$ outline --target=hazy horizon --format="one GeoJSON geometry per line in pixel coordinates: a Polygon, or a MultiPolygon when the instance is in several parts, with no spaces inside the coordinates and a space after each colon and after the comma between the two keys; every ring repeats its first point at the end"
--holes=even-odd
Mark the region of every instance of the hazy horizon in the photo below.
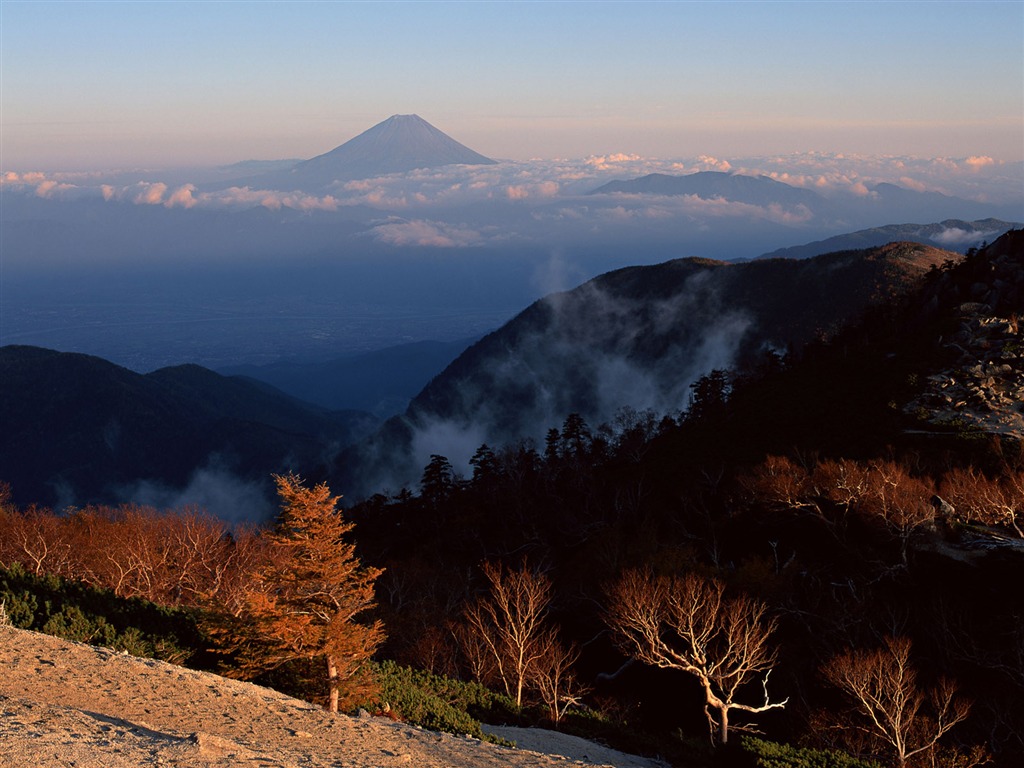
{"type": "Polygon", "coordinates": [[[705,155],[730,158],[807,152],[952,158],[987,157],[998,163],[1024,160],[1024,4],[1016,2],[454,3],[155,3],[59,2],[4,0],[0,4],[0,170],[24,173],[224,165],[242,161],[313,157],[346,141],[392,114],[415,113],[483,155],[503,160],[629,155],[665,159],[705,155]]]}
{"type": "MultiPolygon", "coordinates": [[[[809,3],[788,2],[372,3],[326,2],[64,2],[0,0],[0,194],[2,198],[0,343],[36,344],[99,354],[140,369],[187,361],[211,364],[270,361],[289,355],[321,357],[426,339],[450,341],[486,334],[542,295],[568,289],[607,270],[689,256],[742,260],[868,228],[959,221],[1024,222],[1024,4],[1003,2],[809,3]],[[448,137],[497,164],[452,165],[424,133],[382,150],[398,157],[428,157],[427,166],[397,173],[380,157],[334,166],[304,184],[274,160],[308,160],[346,143],[394,115],[418,115],[448,137]],[[699,184],[682,192],[593,194],[607,183],[652,175],[691,176],[701,171],[767,177],[778,184],[733,179],[724,193],[699,184]]],[[[1001,225],[953,224],[923,235],[937,245],[965,249],[999,233],[1001,225]]]]}

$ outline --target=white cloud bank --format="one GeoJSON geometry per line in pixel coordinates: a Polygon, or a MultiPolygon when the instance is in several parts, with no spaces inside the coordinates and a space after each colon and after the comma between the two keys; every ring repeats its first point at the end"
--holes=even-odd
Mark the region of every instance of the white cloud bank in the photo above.
{"type": "Polygon", "coordinates": [[[372,235],[377,241],[394,246],[451,247],[464,247],[482,244],[483,238],[480,233],[463,225],[452,225],[441,222],[419,219],[407,221],[390,221],[373,228],[372,235]]]}
{"type": "Polygon", "coordinates": [[[0,188],[46,200],[71,201],[88,199],[182,210],[241,210],[261,207],[272,211],[312,213],[351,211],[374,242],[394,247],[462,248],[499,242],[528,242],[556,248],[582,238],[604,237],[616,226],[626,226],[632,237],[642,239],[648,227],[661,239],[721,227],[721,221],[763,222],[788,228],[844,231],[902,221],[869,221],[832,213],[827,220],[817,205],[760,205],[691,196],[619,195],[587,195],[608,181],[631,179],[653,173],[681,175],[707,171],[766,176],[783,183],[816,192],[836,204],[832,210],[852,210],[858,201],[869,204],[874,186],[885,181],[917,192],[938,192],[979,202],[1024,207],[1024,163],[1002,163],[980,154],[962,158],[919,158],[810,153],[778,156],[727,159],[703,155],[687,159],[659,159],[624,153],[612,153],[575,160],[507,162],[484,166],[458,165],[337,183],[320,193],[262,188],[256,183],[211,191],[196,183],[160,179],[148,171],[145,178],[127,182],[123,171],[106,179],[99,174],[10,172],[0,175],[0,188]]]}

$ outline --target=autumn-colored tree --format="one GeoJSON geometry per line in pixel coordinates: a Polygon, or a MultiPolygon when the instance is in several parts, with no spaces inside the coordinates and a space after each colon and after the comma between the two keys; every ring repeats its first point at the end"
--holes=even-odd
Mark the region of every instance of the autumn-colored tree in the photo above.
{"type": "Polygon", "coordinates": [[[220,606],[234,602],[240,574],[244,572],[253,552],[251,531],[240,527],[231,533],[225,523],[201,509],[162,510],[130,503],[115,507],[101,505],[73,508],[61,514],[35,507],[20,511],[10,503],[9,491],[0,486],[0,563],[5,567],[17,562],[36,575],[51,574],[112,590],[118,597],[139,597],[164,605],[199,606],[214,603],[220,606]]]}
{"type": "Polygon", "coordinates": [[[973,467],[954,469],[944,476],[940,488],[940,493],[955,509],[958,515],[966,519],[990,525],[1004,525],[1013,529],[1017,536],[1024,537],[1024,470],[1007,468],[999,477],[990,478],[973,467]]]}
{"type": "Polygon", "coordinates": [[[740,484],[757,503],[788,511],[797,510],[808,510],[820,515],[822,511],[815,501],[814,487],[809,470],[804,466],[785,456],[768,455],[763,462],[748,474],[740,478],[740,484]]]}
{"type": "Polygon", "coordinates": [[[60,518],[65,537],[73,546],[75,561],[69,571],[60,574],[113,590],[120,597],[139,597],[165,605],[198,606],[232,599],[226,592],[235,585],[247,551],[246,543],[251,537],[244,528],[231,533],[226,524],[201,509],[162,510],[127,503],[119,507],[93,506],[74,510],[60,518]]]}
{"type": "Polygon", "coordinates": [[[777,622],[768,616],[765,604],[747,597],[725,598],[725,587],[720,581],[691,574],[680,577],[659,576],[645,570],[626,572],[610,590],[606,622],[617,637],[624,651],[641,662],[662,668],[681,670],[696,677],[704,689],[706,714],[713,733],[717,729],[719,743],[727,744],[730,728],[730,713],[734,710],[755,714],[784,707],[788,700],[771,702],[767,692],[767,681],[776,659],[776,652],[769,642],[777,622]],[[749,704],[737,701],[751,683],[759,683],[765,696],[761,704],[749,704]]]}
{"type": "Polygon", "coordinates": [[[347,695],[358,695],[364,682],[365,665],[385,636],[381,622],[359,623],[356,619],[374,606],[374,583],[382,570],[362,566],[347,535],[355,526],[344,520],[337,506],[339,497],[333,496],[325,483],[307,489],[298,476],[274,476],[282,506],[277,526],[265,535],[269,547],[268,560],[256,570],[245,589],[240,614],[244,623],[239,645],[243,662],[252,670],[272,669],[294,660],[322,661],[329,697],[329,711],[338,711],[340,690],[344,686],[347,695]]]}
{"type": "Polygon", "coordinates": [[[957,694],[956,686],[948,680],[940,680],[935,688],[925,692],[918,686],[916,669],[911,662],[911,641],[906,638],[887,638],[884,647],[874,651],[853,651],[836,657],[823,668],[823,676],[851,699],[858,716],[857,720],[846,726],[853,730],[851,737],[866,736],[878,751],[887,752],[895,765],[902,767],[914,758],[931,752],[944,734],[967,717],[970,707],[969,702],[957,694]]]}
{"type": "Polygon", "coordinates": [[[935,512],[930,501],[934,495],[934,485],[930,479],[910,474],[906,467],[892,461],[877,460],[862,462],[847,460],[826,460],[809,469],[785,457],[770,456],[740,482],[756,503],[767,504],[783,510],[809,512],[821,519],[836,537],[844,538],[847,518],[853,515],[878,526],[898,542],[901,564],[907,567],[912,536],[923,525],[934,519],[935,512]]]}
{"type": "Polygon", "coordinates": [[[72,563],[78,555],[67,534],[66,528],[62,521],[48,509],[33,507],[23,511],[5,503],[0,510],[3,534],[0,546],[0,565],[7,567],[16,561],[36,576],[48,573],[65,576],[74,570],[72,563]]]}
{"type": "Polygon", "coordinates": [[[159,589],[166,573],[169,553],[164,545],[164,532],[171,522],[152,508],[135,505],[125,505],[118,508],[94,506],[73,510],[66,520],[80,558],[79,577],[92,584],[109,588],[120,597],[139,597],[160,602],[168,602],[159,589]]]}
{"type": "Polygon", "coordinates": [[[905,567],[908,563],[909,545],[912,534],[922,525],[933,520],[936,514],[930,500],[934,495],[934,485],[929,479],[911,475],[904,466],[890,461],[872,461],[869,466],[866,478],[866,489],[857,506],[858,511],[870,519],[878,520],[899,543],[901,562],[905,567]]]}

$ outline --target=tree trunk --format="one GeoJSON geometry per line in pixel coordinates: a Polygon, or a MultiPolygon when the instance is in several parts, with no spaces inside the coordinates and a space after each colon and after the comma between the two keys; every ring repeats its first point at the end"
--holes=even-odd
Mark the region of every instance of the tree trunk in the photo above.
{"type": "Polygon", "coordinates": [[[328,654],[326,658],[329,688],[329,700],[328,711],[335,713],[338,711],[339,697],[338,684],[337,686],[338,676],[338,671],[336,663],[332,656],[328,654]]]}
{"type": "Polygon", "coordinates": [[[724,706],[720,708],[720,744],[724,746],[728,741],[728,708],[724,706]]]}

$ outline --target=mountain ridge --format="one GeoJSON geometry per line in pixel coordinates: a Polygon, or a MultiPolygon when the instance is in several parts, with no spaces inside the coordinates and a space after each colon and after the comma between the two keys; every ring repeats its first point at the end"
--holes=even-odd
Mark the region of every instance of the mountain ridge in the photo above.
{"type": "MultiPolygon", "coordinates": [[[[324,463],[332,452],[364,433],[375,420],[358,412],[334,412],[292,398],[279,391],[238,378],[225,377],[196,365],[176,366],[141,375],[94,356],[23,346],[0,346],[0,423],[5,424],[0,440],[0,481],[10,482],[14,500],[53,506],[63,504],[113,503],[141,483],[179,489],[205,469],[208,477],[227,472],[239,482],[267,485],[271,473],[294,467],[310,471],[324,463]]],[[[228,516],[225,510],[210,510],[228,516]]]]}
{"type": "Polygon", "coordinates": [[[643,194],[677,196],[694,195],[702,199],[723,199],[755,205],[766,205],[775,204],[816,206],[824,203],[825,199],[815,191],[801,189],[763,175],[755,176],[717,171],[703,171],[690,174],[676,175],[653,173],[633,179],[611,181],[591,191],[588,195],[609,194],[643,194]]]}
{"type": "Polygon", "coordinates": [[[888,225],[859,230],[796,246],[781,248],[764,254],[756,258],[788,258],[801,259],[837,251],[877,247],[893,241],[912,241],[958,251],[972,245],[978,245],[985,239],[992,240],[1022,224],[991,218],[969,221],[958,219],[946,219],[940,222],[925,224],[908,223],[888,225]]]}
{"type": "MultiPolygon", "coordinates": [[[[698,258],[679,259],[652,266],[627,267],[603,274],[570,291],[546,296],[466,350],[414,398],[404,416],[389,421],[365,451],[365,456],[387,455],[401,470],[389,483],[409,482],[426,462],[418,450],[447,455],[460,464],[482,441],[495,446],[527,437],[540,441],[545,431],[575,412],[592,425],[610,421],[620,407],[674,414],[687,407],[691,384],[710,371],[754,364],[766,354],[786,353],[818,338],[828,338],[871,306],[900,294],[932,268],[960,258],[958,254],[915,243],[897,243],[876,249],[829,254],[808,260],[777,259],[737,263],[698,258]]],[[[342,455],[356,466],[359,447],[353,447],[342,455]]],[[[385,468],[377,466],[354,474],[375,475],[385,468]]]]}

